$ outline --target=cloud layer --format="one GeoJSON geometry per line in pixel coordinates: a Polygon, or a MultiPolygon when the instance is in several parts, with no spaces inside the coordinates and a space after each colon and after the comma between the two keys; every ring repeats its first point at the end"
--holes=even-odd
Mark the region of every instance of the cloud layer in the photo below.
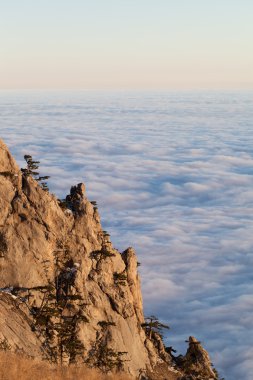
{"type": "Polygon", "coordinates": [[[50,175],[49,188],[60,197],[66,195],[70,186],[78,182],[86,182],[89,198],[98,202],[104,228],[110,231],[115,246],[121,250],[130,245],[135,247],[139,258],[146,315],[155,314],[172,327],[165,341],[182,352],[186,349],[184,341],[189,335],[196,335],[210,352],[215,365],[227,380],[251,380],[252,366],[253,325],[252,274],[253,254],[253,180],[252,93],[150,93],[42,92],[28,93],[0,93],[0,135],[10,147],[20,165],[24,165],[22,156],[28,153],[41,161],[41,174],[50,175]]]}

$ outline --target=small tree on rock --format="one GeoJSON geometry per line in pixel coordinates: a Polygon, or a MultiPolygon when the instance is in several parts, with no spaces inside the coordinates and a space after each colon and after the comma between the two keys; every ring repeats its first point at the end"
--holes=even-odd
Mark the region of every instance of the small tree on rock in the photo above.
{"type": "Polygon", "coordinates": [[[31,155],[24,155],[24,158],[27,164],[27,166],[26,168],[22,168],[21,170],[24,176],[27,177],[32,176],[41,186],[44,191],[49,191],[47,183],[45,181],[51,177],[49,176],[40,176],[38,171],[37,171],[39,167],[40,161],[34,161],[31,155]]]}
{"type": "Polygon", "coordinates": [[[145,317],[145,323],[142,324],[142,326],[145,330],[146,334],[149,338],[149,339],[153,339],[152,338],[153,333],[158,333],[161,337],[161,332],[163,329],[167,329],[171,328],[167,325],[160,322],[156,316],[145,317]]]}

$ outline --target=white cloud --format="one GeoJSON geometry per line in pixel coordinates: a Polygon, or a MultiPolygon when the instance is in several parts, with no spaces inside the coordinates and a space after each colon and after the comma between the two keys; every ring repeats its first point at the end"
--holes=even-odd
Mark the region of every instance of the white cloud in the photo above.
{"type": "Polygon", "coordinates": [[[67,194],[71,185],[82,181],[86,183],[89,198],[98,202],[104,228],[110,231],[115,246],[122,250],[129,246],[135,246],[140,266],[146,314],[155,314],[171,326],[167,341],[169,345],[174,344],[180,351],[185,349],[184,339],[191,334],[196,335],[210,352],[213,361],[226,379],[233,380],[240,378],[251,380],[252,374],[252,321],[253,306],[252,302],[253,226],[253,146],[250,131],[253,116],[247,94],[233,94],[241,108],[234,111],[229,104],[231,95],[201,94],[202,98],[191,94],[164,94],[148,95],[135,93],[128,97],[124,94],[75,94],[63,93],[14,95],[10,93],[2,97],[0,126],[1,136],[9,146],[20,164],[24,165],[22,157],[25,153],[32,154],[41,161],[41,173],[51,175],[49,186],[60,198],[67,194]]]}

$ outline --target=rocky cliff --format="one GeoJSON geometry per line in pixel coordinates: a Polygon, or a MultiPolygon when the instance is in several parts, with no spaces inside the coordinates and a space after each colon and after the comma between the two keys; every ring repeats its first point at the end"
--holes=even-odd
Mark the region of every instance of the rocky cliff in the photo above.
{"type": "Polygon", "coordinates": [[[186,356],[175,359],[170,350],[165,348],[159,334],[146,324],[144,320],[139,276],[137,270],[137,259],[132,247],[121,253],[113,247],[108,233],[102,229],[96,203],[87,200],[84,183],[73,186],[65,200],[59,200],[42,186],[40,179],[36,179],[29,168],[21,171],[15,162],[4,143],[0,140],[0,322],[0,346],[31,356],[65,364],[72,363],[81,363],[107,371],[123,370],[136,378],[159,378],[154,369],[162,365],[166,372],[163,378],[206,379],[217,379],[211,367],[208,354],[191,338],[186,356]]]}

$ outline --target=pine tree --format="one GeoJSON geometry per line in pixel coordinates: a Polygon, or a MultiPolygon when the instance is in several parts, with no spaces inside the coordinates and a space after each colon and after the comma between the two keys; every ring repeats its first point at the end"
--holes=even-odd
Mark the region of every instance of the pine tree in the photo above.
{"type": "Polygon", "coordinates": [[[50,178],[50,176],[40,176],[38,171],[37,171],[39,168],[40,161],[34,161],[31,155],[24,155],[24,158],[27,164],[27,166],[26,168],[22,168],[21,170],[24,176],[27,177],[32,176],[41,186],[44,191],[49,191],[49,190],[46,180],[50,178]]]}
{"type": "Polygon", "coordinates": [[[145,317],[145,323],[142,324],[142,327],[144,327],[146,333],[150,340],[152,337],[153,333],[158,333],[161,337],[161,331],[164,329],[169,329],[170,327],[160,322],[156,316],[145,317]]]}

